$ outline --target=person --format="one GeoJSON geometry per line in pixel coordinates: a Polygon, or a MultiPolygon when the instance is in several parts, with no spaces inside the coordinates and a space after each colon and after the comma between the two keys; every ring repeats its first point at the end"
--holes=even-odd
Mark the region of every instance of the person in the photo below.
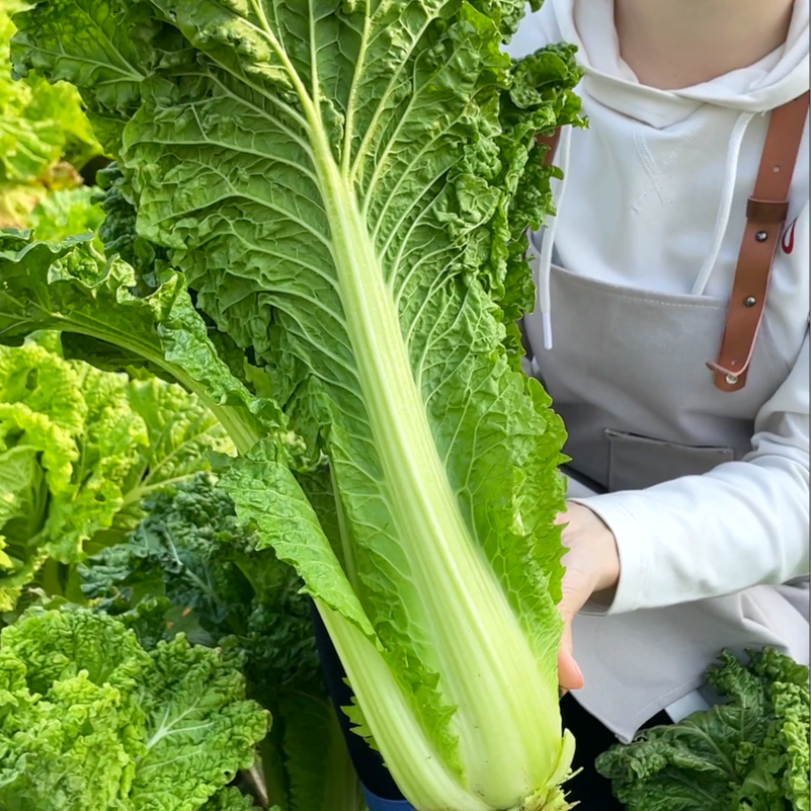
{"type": "Polygon", "coordinates": [[[568,551],[561,610],[568,623],[559,663],[561,687],[573,691],[563,702],[564,720],[580,744],[572,795],[588,808],[619,809],[592,764],[599,751],[652,723],[675,720],[708,705],[701,676],[723,647],[738,651],[772,645],[808,664],[809,482],[809,190],[808,142],[809,0],[548,0],[539,12],[527,15],[508,49],[517,58],[547,43],[567,41],[577,45],[585,75],[579,89],[589,127],[563,132],[555,159],[566,175],[556,194],[558,217],[532,239],[539,305],[524,319],[530,371],[544,383],[566,425],[574,475],[563,535],[568,551]]]}
{"type": "MultiPolygon", "coordinates": [[[[585,73],[578,90],[589,127],[563,131],[554,159],[565,175],[556,190],[557,216],[530,239],[538,296],[537,308],[523,319],[529,372],[543,383],[567,426],[570,484],[562,541],[568,548],[561,611],[567,624],[559,660],[563,721],[579,742],[570,799],[601,811],[621,808],[592,764],[600,752],[651,724],[677,721],[712,700],[702,689],[702,674],[724,647],[737,651],[770,645],[808,663],[809,483],[809,176],[808,158],[809,0],[546,0],[540,11],[528,13],[506,50],[517,58],[556,41],[574,43],[585,73]]],[[[407,811],[409,807],[366,754],[355,758],[369,792],[370,811],[407,811]]]]}

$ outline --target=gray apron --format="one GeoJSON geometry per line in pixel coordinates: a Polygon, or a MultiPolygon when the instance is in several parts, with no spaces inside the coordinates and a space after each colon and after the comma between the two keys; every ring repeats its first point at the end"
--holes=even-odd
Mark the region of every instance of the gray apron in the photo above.
{"type": "MultiPolygon", "coordinates": [[[[543,382],[568,430],[567,452],[576,471],[609,492],[642,489],[688,475],[702,475],[722,463],[743,458],[750,451],[755,417],[791,372],[776,348],[769,329],[768,280],[775,247],[788,207],[787,200],[792,171],[808,111],[808,93],[773,112],[755,188],[747,210],[747,224],[730,299],[657,293],[595,281],[552,265],[551,292],[555,315],[555,347],[530,359],[531,372],[543,382]],[[714,375],[707,371],[706,362],[719,350],[714,375]]],[[[778,587],[758,586],[730,596],[620,615],[595,616],[584,611],[574,620],[573,635],[577,660],[586,683],[573,697],[623,741],[630,740],[642,724],[665,708],[675,721],[701,703],[695,700],[706,669],[725,647],[737,652],[771,645],[805,663],[809,660],[809,578],[778,587]]],[[[541,318],[530,315],[523,320],[529,346],[544,346],[541,318]]],[[[555,136],[539,140],[550,147],[545,160],[552,160],[555,136]]]]}
{"type": "MultiPolygon", "coordinates": [[[[684,475],[702,474],[724,462],[740,458],[750,451],[754,416],[786,378],[789,369],[775,350],[766,317],[757,342],[746,386],[733,396],[718,389],[704,363],[717,346],[726,321],[727,303],[717,298],[660,294],[612,285],[575,275],[553,265],[551,293],[555,311],[555,346],[532,359],[532,371],[543,383],[567,427],[573,468],[611,491],[645,488],[684,475]]],[[[808,591],[803,583],[793,587],[759,587],[731,596],[665,608],[608,616],[578,615],[573,627],[576,656],[585,678],[585,687],[573,695],[583,706],[623,740],[629,740],[644,722],[700,687],[704,671],[722,649],[775,646],[802,662],[809,659],[808,591]]],[[[532,346],[543,346],[540,321],[529,316],[523,323],[532,346]]]]}

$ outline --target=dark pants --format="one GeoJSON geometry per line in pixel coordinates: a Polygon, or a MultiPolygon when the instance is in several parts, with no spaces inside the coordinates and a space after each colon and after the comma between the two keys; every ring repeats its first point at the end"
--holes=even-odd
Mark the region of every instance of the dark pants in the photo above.
{"type": "MultiPolygon", "coordinates": [[[[578,801],[581,811],[622,811],[622,806],[614,799],[610,789],[610,782],[596,772],[594,765],[596,757],[617,742],[615,736],[584,709],[568,694],[561,702],[564,727],[572,732],[576,740],[574,768],[583,770],[567,784],[570,801],[578,801]]],[[[401,795],[378,753],[371,749],[362,738],[350,731],[350,723],[341,708],[350,704],[352,692],[345,682],[345,672],[318,613],[313,606],[313,615],[319,652],[329,692],[336,708],[352,761],[362,784],[373,794],[386,800],[403,800],[401,795]]],[[[644,726],[671,723],[667,716],[661,713],[644,726]]]]}

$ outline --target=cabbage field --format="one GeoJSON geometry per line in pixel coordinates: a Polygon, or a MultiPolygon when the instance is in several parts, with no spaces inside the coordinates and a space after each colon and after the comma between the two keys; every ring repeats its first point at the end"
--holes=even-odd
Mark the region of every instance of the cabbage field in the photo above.
{"type": "MultiPolygon", "coordinates": [[[[539,383],[523,374],[519,318],[535,300],[524,235],[551,214],[550,181],[559,174],[536,139],[564,126],[582,126],[574,48],[560,43],[514,63],[501,51],[526,7],[515,0],[4,0],[0,12],[0,737],[0,811],[365,811],[366,805],[318,662],[311,610],[319,614],[346,670],[356,700],[344,710],[417,811],[565,811],[575,740],[562,728],[557,675],[563,547],[555,518],[565,505],[564,427],[539,383]]],[[[630,811],[808,810],[808,671],[767,650],[744,665],[728,656],[709,677],[727,703],[692,721],[700,736],[670,726],[608,753],[599,764],[630,811]]]]}

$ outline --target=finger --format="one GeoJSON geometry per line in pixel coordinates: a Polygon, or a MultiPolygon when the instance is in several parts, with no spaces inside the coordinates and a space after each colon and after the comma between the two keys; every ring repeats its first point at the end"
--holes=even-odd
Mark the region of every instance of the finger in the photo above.
{"type": "Polygon", "coordinates": [[[573,655],[573,644],[571,620],[565,623],[558,659],[559,685],[564,691],[582,689],[584,682],[583,675],[573,655]]]}
{"type": "Polygon", "coordinates": [[[573,655],[561,652],[558,660],[559,678],[559,686],[565,691],[582,689],[584,682],[584,678],[580,669],[573,655]]]}
{"type": "Polygon", "coordinates": [[[571,521],[571,516],[567,511],[557,513],[553,522],[554,525],[562,527],[563,532],[561,538],[561,542],[566,546],[566,530],[571,521]]]}

